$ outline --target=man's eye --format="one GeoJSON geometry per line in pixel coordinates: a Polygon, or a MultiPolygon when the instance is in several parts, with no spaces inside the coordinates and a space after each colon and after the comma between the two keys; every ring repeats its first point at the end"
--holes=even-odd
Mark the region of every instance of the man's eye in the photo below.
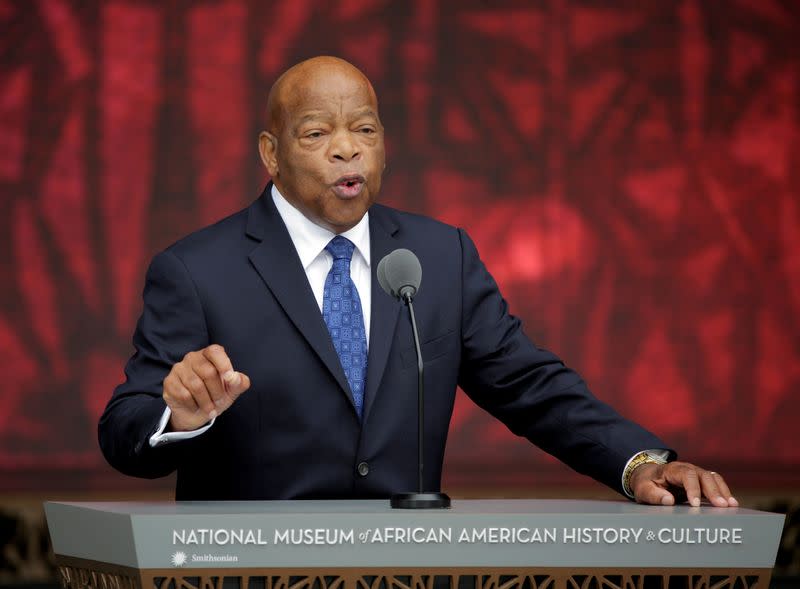
{"type": "Polygon", "coordinates": [[[313,131],[306,134],[305,137],[314,139],[318,138],[322,136],[322,132],[320,131],[313,131]]]}
{"type": "Polygon", "coordinates": [[[359,129],[359,131],[360,133],[371,134],[375,132],[375,131],[373,128],[369,127],[363,127],[359,129]]]}

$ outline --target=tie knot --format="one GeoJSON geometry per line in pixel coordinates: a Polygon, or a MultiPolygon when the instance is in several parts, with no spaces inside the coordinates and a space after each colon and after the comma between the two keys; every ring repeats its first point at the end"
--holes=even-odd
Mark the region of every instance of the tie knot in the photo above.
{"type": "Polygon", "coordinates": [[[340,259],[351,260],[355,245],[346,238],[339,235],[336,235],[327,245],[325,248],[333,257],[335,261],[340,259]]]}

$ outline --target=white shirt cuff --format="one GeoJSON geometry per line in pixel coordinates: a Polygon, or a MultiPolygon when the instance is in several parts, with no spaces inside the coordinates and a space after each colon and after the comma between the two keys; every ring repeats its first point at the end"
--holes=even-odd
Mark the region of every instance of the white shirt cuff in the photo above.
{"type": "Polygon", "coordinates": [[[206,432],[214,423],[216,418],[212,419],[209,423],[195,430],[179,432],[170,432],[164,433],[171,416],[171,409],[167,406],[159,422],[156,432],[151,435],[149,439],[149,445],[152,447],[160,446],[174,442],[194,438],[206,432]]]}
{"type": "Polygon", "coordinates": [[[668,450],[660,449],[648,449],[646,450],[640,451],[631,456],[623,469],[621,477],[621,482],[623,490],[629,498],[634,499],[635,497],[625,487],[624,481],[626,473],[633,459],[643,452],[645,452],[657,459],[661,459],[666,463],[670,457],[670,453],[668,450]]]}

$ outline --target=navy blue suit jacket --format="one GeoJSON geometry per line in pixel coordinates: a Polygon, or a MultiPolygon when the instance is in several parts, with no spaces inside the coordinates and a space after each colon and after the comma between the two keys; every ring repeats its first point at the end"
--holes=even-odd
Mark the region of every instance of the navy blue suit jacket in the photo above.
{"type": "Polygon", "coordinates": [[[439,490],[445,445],[457,385],[509,428],[580,471],[618,490],[625,462],[640,449],[666,447],[663,442],[592,396],[581,378],[551,353],[535,346],[523,332],[464,230],[376,204],[370,210],[372,273],[371,328],[363,421],[357,418],[349,388],[301,263],[268,189],[252,206],[180,241],[155,257],[147,273],[143,311],[134,336],[135,353],[126,366],[126,381],[116,389],[99,423],[99,442],[108,461],[123,473],[143,477],[160,477],[178,469],[176,499],[256,499],[381,497],[416,489],[417,372],[409,320],[403,304],[383,293],[374,274],[379,260],[396,248],[410,248],[422,262],[423,278],[415,303],[425,365],[425,484],[428,491],[439,490]],[[252,385],[207,432],[191,440],[151,448],[147,442],[163,412],[162,383],[174,362],[212,343],[223,345],[237,370],[250,376],[252,385]],[[369,473],[362,477],[356,465],[367,462],[369,473]]]}

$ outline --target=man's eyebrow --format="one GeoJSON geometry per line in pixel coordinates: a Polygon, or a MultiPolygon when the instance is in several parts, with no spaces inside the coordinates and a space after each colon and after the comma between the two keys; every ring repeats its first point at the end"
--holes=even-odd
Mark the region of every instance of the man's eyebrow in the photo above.
{"type": "MultiPolygon", "coordinates": [[[[308,111],[300,117],[295,124],[294,128],[298,129],[306,123],[319,121],[329,119],[330,115],[323,111],[308,111]]],[[[378,120],[378,116],[375,110],[369,106],[364,107],[353,112],[352,118],[355,119],[366,117],[371,117],[378,120]]]]}
{"type": "Polygon", "coordinates": [[[357,119],[364,116],[370,116],[376,119],[378,118],[377,114],[372,107],[367,106],[357,110],[354,114],[357,119]]]}
{"type": "Polygon", "coordinates": [[[303,115],[297,122],[297,127],[307,122],[326,118],[324,113],[320,111],[310,111],[303,115]]]}

